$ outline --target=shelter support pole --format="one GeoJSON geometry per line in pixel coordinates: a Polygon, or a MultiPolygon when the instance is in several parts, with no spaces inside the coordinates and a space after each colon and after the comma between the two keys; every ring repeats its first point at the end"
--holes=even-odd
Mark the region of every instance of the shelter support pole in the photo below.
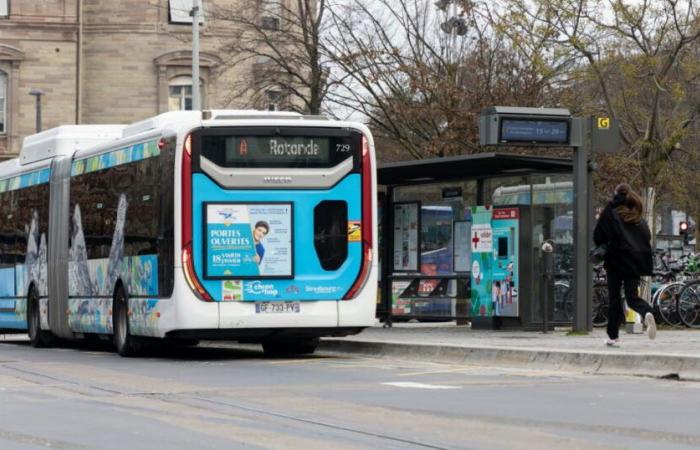
{"type": "Polygon", "coordinates": [[[574,134],[578,134],[577,145],[573,146],[574,152],[574,238],[575,245],[574,254],[574,265],[573,292],[575,296],[575,305],[573,331],[592,331],[592,269],[588,256],[592,233],[591,220],[592,175],[589,169],[589,156],[591,152],[591,125],[590,118],[573,118],[572,126],[574,134]]]}
{"type": "Polygon", "coordinates": [[[384,327],[392,327],[392,286],[393,282],[391,278],[393,271],[394,245],[393,201],[394,195],[394,190],[393,186],[387,186],[386,194],[382,216],[382,225],[381,229],[383,246],[382,253],[382,260],[380,268],[382,280],[382,300],[386,314],[384,327]]]}

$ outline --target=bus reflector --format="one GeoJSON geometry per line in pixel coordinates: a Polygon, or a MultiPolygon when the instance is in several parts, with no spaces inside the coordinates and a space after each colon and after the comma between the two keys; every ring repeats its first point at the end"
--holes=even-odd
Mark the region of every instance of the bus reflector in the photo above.
{"type": "Polygon", "coordinates": [[[363,254],[362,264],[359,275],[355,282],[343,298],[343,300],[349,300],[355,297],[364,286],[369,276],[373,255],[372,251],[373,243],[373,208],[374,200],[372,197],[372,175],[371,156],[368,139],[363,134],[362,141],[362,156],[361,160],[362,182],[362,218],[361,227],[363,254]]]}

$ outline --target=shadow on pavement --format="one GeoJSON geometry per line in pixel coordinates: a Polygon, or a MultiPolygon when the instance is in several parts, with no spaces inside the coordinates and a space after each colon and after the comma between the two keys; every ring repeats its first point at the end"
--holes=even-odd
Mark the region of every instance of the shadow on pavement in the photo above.
{"type": "MultiPolygon", "coordinates": [[[[235,342],[223,341],[205,341],[195,345],[185,345],[169,341],[154,340],[145,342],[142,349],[136,357],[128,359],[151,358],[178,361],[213,361],[236,360],[273,360],[296,359],[315,359],[338,358],[335,356],[322,355],[282,356],[266,356],[263,352],[261,346],[256,344],[239,344],[235,342]]],[[[53,348],[66,349],[78,351],[101,352],[107,354],[112,354],[116,356],[115,349],[111,341],[102,339],[98,337],[88,337],[74,341],[66,340],[57,340],[49,349],[53,348]]],[[[26,348],[32,351],[29,339],[15,338],[7,339],[0,338],[0,345],[7,345],[26,348]]]]}

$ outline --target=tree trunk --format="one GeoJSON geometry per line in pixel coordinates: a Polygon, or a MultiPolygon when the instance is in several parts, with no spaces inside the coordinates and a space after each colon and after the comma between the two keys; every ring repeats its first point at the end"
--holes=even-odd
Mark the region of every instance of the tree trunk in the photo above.
{"type": "MultiPolygon", "coordinates": [[[[656,246],[656,224],[655,205],[656,193],[654,187],[645,187],[642,193],[642,198],[644,214],[644,217],[648,225],[651,232],[651,243],[652,251],[656,246]]],[[[642,282],[640,288],[640,296],[648,302],[651,300],[651,277],[642,277],[642,282]]]]}

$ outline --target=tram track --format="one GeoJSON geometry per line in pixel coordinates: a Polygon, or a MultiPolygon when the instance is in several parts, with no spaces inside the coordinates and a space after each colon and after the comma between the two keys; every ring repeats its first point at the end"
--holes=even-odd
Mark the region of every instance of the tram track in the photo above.
{"type": "MultiPolygon", "coordinates": [[[[113,406],[115,402],[111,401],[112,396],[117,396],[121,398],[133,397],[156,399],[161,402],[190,408],[195,407],[207,413],[221,414],[221,412],[202,405],[215,405],[237,410],[260,416],[265,416],[328,429],[375,439],[421,448],[440,450],[447,450],[449,447],[435,445],[425,442],[398,437],[394,435],[378,433],[367,430],[340,425],[303,416],[265,410],[254,406],[216,400],[197,395],[192,395],[181,393],[157,392],[129,392],[117,390],[94,384],[87,384],[82,382],[55,376],[24,368],[10,366],[6,364],[0,364],[4,368],[25,376],[14,376],[23,381],[46,389],[46,387],[84,396],[89,396],[90,401],[105,403],[113,406]],[[89,395],[95,392],[100,392],[109,395],[96,397],[89,395]],[[42,384],[37,378],[50,380],[51,384],[42,384]]],[[[122,408],[127,408],[123,403],[118,402],[122,408]]],[[[198,389],[192,392],[202,393],[202,390],[198,389]]]]}
{"type": "MultiPolygon", "coordinates": [[[[448,450],[450,447],[444,447],[414,440],[406,439],[386,434],[377,433],[361,429],[343,426],[315,419],[276,412],[268,411],[251,406],[236,403],[219,401],[202,397],[193,397],[188,398],[197,401],[245,411],[251,413],[273,417],[280,419],[293,421],[350,433],[362,435],[366,437],[377,438],[387,441],[392,441],[398,443],[406,444],[422,448],[426,448],[440,450],[448,450]]],[[[160,399],[167,402],[169,399],[160,399]]]]}
{"type": "MultiPolygon", "coordinates": [[[[129,371],[121,365],[84,363],[85,360],[45,362],[7,358],[0,366],[1,395],[11,401],[16,397],[47,405],[67,403],[97,413],[102,412],[129,422],[154,423],[153,430],[177,429],[195,439],[228,442],[232,448],[263,443],[266,448],[329,446],[337,450],[363,448],[414,448],[437,449],[478,447],[485,445],[500,447],[509,442],[538,443],[539,448],[585,447],[591,449],[607,447],[600,442],[608,439],[650,443],[663,446],[700,446],[700,437],[677,427],[644,430],[631,423],[618,424],[597,420],[589,415],[591,406],[581,408],[581,421],[568,415],[533,417],[522,413],[522,407],[504,415],[493,409],[451,409],[452,402],[440,406],[421,394],[411,403],[397,401],[394,394],[377,386],[388,376],[398,376],[405,370],[410,378],[424,378],[462,384],[466,402],[469,395],[508,389],[521,399],[524,392],[540,392],[543,386],[554,387],[548,377],[537,382],[531,373],[527,383],[507,384],[490,374],[488,384],[481,373],[463,374],[431,365],[430,370],[418,372],[416,367],[403,367],[389,374],[383,366],[380,377],[362,377],[350,383],[345,370],[340,377],[332,364],[306,369],[300,361],[293,361],[291,368],[280,369],[277,363],[270,372],[270,361],[242,361],[214,368],[188,365],[186,372],[173,376],[166,370],[181,370],[182,364],[172,364],[163,372],[161,360],[145,370],[129,371]],[[332,380],[320,390],[313,377],[302,383],[283,384],[284,378],[323,374],[326,368],[333,371],[332,380]],[[201,383],[212,375],[214,383],[201,383]],[[264,378],[251,382],[251,375],[264,378]],[[490,430],[482,436],[479,430],[490,430]]],[[[29,443],[34,431],[20,427],[0,429],[0,441],[29,443]]],[[[613,404],[618,395],[606,392],[594,398],[600,405],[613,404]]],[[[91,448],[67,442],[57,437],[58,448],[91,448]]],[[[671,383],[654,386],[674,392],[687,389],[671,383]]],[[[566,380],[558,379],[553,392],[566,392],[566,380]]],[[[57,436],[37,434],[37,439],[51,440],[57,436]]],[[[366,371],[367,367],[360,361],[357,368],[366,371]]],[[[609,383],[619,383],[614,377],[609,383]]],[[[626,381],[643,386],[638,381],[626,381]]]]}

